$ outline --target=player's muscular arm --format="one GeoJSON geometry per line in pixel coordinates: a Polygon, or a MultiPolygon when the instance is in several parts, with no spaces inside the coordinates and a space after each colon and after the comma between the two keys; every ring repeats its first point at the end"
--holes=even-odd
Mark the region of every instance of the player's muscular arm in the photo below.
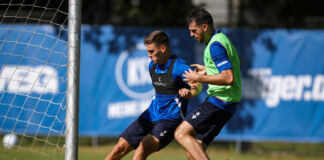
{"type": "Polygon", "coordinates": [[[200,82],[209,84],[220,85],[232,85],[234,82],[234,76],[232,70],[233,69],[228,69],[223,71],[219,74],[215,75],[204,75],[198,74],[198,73],[191,70],[185,72],[184,77],[188,78],[185,80],[187,81],[200,82]]]}
{"type": "Polygon", "coordinates": [[[188,82],[189,85],[191,89],[190,90],[186,88],[183,88],[179,90],[179,95],[184,98],[187,99],[193,98],[194,97],[200,94],[200,93],[202,89],[202,84],[198,82],[188,82]]]}
{"type": "Polygon", "coordinates": [[[232,69],[228,69],[223,71],[219,74],[215,75],[211,75],[207,76],[208,75],[202,75],[201,80],[201,82],[209,84],[220,85],[232,85],[234,82],[234,78],[233,74],[232,69]]]}
{"type": "Polygon", "coordinates": [[[190,97],[192,98],[200,94],[200,93],[202,89],[202,84],[198,82],[189,82],[190,88],[191,86],[190,92],[192,96],[190,97]]]}

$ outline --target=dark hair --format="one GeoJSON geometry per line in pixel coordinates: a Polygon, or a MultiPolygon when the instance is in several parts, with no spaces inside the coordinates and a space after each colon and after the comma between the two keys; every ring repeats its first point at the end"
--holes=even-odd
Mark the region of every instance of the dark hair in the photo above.
{"type": "Polygon", "coordinates": [[[144,38],[144,43],[145,45],[153,43],[155,43],[159,45],[165,45],[169,46],[169,40],[168,35],[164,32],[160,30],[156,30],[152,32],[148,35],[148,36],[144,38]]]}
{"type": "Polygon", "coordinates": [[[209,12],[202,8],[196,8],[192,10],[191,10],[187,16],[186,19],[187,25],[188,25],[193,22],[194,22],[198,25],[207,24],[211,26],[213,26],[213,21],[212,17],[209,12]]]}

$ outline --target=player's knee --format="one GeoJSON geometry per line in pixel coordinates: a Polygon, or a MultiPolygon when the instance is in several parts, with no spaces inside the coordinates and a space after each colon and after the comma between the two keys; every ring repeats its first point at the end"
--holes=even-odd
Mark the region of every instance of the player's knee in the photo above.
{"type": "Polygon", "coordinates": [[[136,149],[133,159],[145,159],[151,154],[155,151],[153,150],[148,147],[141,145],[136,149]]]}
{"type": "Polygon", "coordinates": [[[181,140],[182,139],[184,134],[183,131],[182,127],[180,126],[179,126],[174,133],[174,136],[177,141],[181,140]]]}
{"type": "Polygon", "coordinates": [[[197,134],[193,128],[188,122],[185,121],[179,125],[174,134],[174,136],[177,141],[181,141],[184,138],[188,136],[193,136],[193,137],[197,135],[197,134]]]}
{"type": "Polygon", "coordinates": [[[121,146],[117,146],[115,150],[115,154],[117,155],[121,154],[125,151],[125,147],[121,146]]]}
{"type": "Polygon", "coordinates": [[[151,135],[147,135],[140,143],[136,150],[136,152],[137,152],[143,155],[148,155],[159,150],[160,142],[160,140],[155,137],[151,135]]]}
{"type": "Polygon", "coordinates": [[[147,145],[140,145],[137,150],[138,152],[139,153],[143,155],[148,155],[156,151],[157,150],[153,147],[151,147],[147,145]]]}
{"type": "Polygon", "coordinates": [[[117,147],[116,145],[112,152],[112,156],[111,154],[112,159],[119,159],[127,153],[126,147],[122,145],[118,145],[117,147]]]}

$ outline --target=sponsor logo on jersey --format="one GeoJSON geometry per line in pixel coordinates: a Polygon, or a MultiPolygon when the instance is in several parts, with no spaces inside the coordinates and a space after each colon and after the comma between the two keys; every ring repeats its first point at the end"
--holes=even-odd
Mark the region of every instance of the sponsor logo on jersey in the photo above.
{"type": "Polygon", "coordinates": [[[154,85],[164,87],[168,86],[167,85],[167,83],[158,82],[154,82],[153,81],[154,85]]]}
{"type": "Polygon", "coordinates": [[[228,63],[228,61],[226,60],[222,62],[217,64],[217,67],[219,67],[223,65],[228,63]]]}

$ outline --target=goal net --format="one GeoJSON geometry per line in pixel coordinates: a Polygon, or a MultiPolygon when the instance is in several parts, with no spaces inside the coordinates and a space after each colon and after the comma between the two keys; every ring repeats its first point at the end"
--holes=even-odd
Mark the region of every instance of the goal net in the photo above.
{"type": "Polygon", "coordinates": [[[68,58],[67,54],[68,48],[68,0],[1,0],[0,3],[0,136],[2,143],[0,150],[0,159],[64,159],[65,149],[65,134],[66,100],[67,70],[68,58]]]}

